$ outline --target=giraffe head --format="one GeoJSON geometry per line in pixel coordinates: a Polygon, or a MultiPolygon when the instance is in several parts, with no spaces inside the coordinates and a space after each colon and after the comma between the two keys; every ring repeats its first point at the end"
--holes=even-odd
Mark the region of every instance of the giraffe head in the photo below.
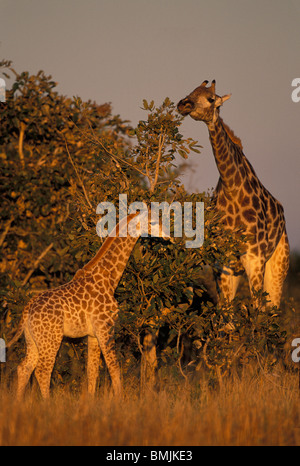
{"type": "Polygon", "coordinates": [[[225,95],[221,97],[215,93],[215,80],[213,80],[210,87],[207,87],[208,81],[205,81],[185,98],[180,101],[177,106],[178,110],[183,116],[190,115],[194,119],[203,121],[207,123],[214,122],[218,115],[220,106],[227,100],[230,98],[230,95],[225,95]]]}

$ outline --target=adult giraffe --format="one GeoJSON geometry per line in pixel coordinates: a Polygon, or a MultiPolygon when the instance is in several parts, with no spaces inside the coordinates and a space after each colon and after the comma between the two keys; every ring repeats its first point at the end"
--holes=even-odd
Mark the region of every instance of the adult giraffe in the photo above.
{"type": "MultiPolygon", "coordinates": [[[[233,133],[220,117],[219,112],[221,106],[231,95],[218,96],[215,92],[215,80],[213,80],[210,87],[206,87],[209,81],[205,81],[185,98],[178,103],[178,111],[183,115],[189,115],[196,120],[202,121],[207,125],[213,151],[220,177],[215,191],[216,205],[218,210],[223,213],[224,228],[232,230],[242,229],[248,237],[245,252],[237,259],[237,263],[245,269],[249,282],[251,292],[262,289],[269,293],[270,303],[279,307],[281,298],[283,283],[289,267],[289,246],[286,229],[283,207],[269,192],[259,180],[252,166],[243,153],[241,142],[233,133]]],[[[232,300],[236,293],[240,277],[235,268],[224,268],[220,278],[220,290],[226,300],[232,300]]]]}

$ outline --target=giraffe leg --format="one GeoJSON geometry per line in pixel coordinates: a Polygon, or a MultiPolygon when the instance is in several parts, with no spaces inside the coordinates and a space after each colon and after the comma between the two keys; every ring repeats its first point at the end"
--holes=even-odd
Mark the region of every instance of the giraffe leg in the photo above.
{"type": "Polygon", "coordinates": [[[101,355],[99,344],[97,338],[89,336],[88,339],[88,356],[87,367],[88,389],[88,394],[94,395],[95,393],[97,380],[99,372],[100,358],[100,353],[101,355]]]}
{"type": "Polygon", "coordinates": [[[280,305],[283,284],[287,274],[289,266],[289,245],[286,232],[284,232],[273,254],[267,263],[266,266],[264,281],[264,291],[268,292],[270,300],[272,305],[279,307],[280,305]]]}
{"type": "Polygon", "coordinates": [[[259,307],[261,304],[259,299],[255,297],[255,292],[257,291],[263,290],[264,279],[265,271],[265,259],[261,257],[253,255],[249,253],[242,256],[241,260],[246,272],[248,278],[251,296],[252,296],[252,300],[255,307],[259,307]]]}
{"type": "Polygon", "coordinates": [[[17,400],[18,399],[22,398],[26,386],[33,371],[38,363],[39,355],[37,347],[29,330],[27,326],[25,328],[26,348],[26,354],[25,358],[19,366],[17,370],[18,374],[17,400]]]}
{"type": "Polygon", "coordinates": [[[47,336],[43,334],[43,339],[40,344],[37,342],[39,353],[39,360],[37,366],[35,370],[35,375],[39,385],[41,392],[43,398],[45,399],[49,397],[51,375],[52,373],[57,353],[61,344],[63,334],[57,335],[53,332],[52,334],[47,336]]]}
{"type": "Polygon", "coordinates": [[[221,274],[219,281],[220,294],[221,294],[222,299],[229,302],[233,300],[234,298],[240,281],[241,275],[235,275],[233,269],[232,269],[228,267],[224,267],[221,274]]]}
{"type": "Polygon", "coordinates": [[[117,397],[121,395],[121,382],[120,369],[116,354],[114,347],[112,331],[113,325],[106,325],[105,328],[103,327],[96,332],[96,335],[102,352],[110,375],[112,383],[114,393],[117,397]]]}

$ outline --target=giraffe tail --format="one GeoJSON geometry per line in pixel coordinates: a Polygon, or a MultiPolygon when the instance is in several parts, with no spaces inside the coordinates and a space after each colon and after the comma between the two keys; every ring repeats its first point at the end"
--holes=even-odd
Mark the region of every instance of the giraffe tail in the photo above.
{"type": "Polygon", "coordinates": [[[30,303],[27,303],[29,304],[25,307],[23,312],[16,332],[12,339],[7,343],[6,342],[6,347],[8,348],[13,345],[18,341],[22,334],[29,315],[30,303]]]}

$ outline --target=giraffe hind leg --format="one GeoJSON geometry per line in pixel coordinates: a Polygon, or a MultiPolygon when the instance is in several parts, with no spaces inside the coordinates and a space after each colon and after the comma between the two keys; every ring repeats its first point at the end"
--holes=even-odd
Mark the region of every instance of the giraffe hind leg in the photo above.
{"type": "Polygon", "coordinates": [[[287,274],[289,266],[289,245],[287,236],[286,232],[284,232],[273,254],[269,260],[266,264],[265,274],[264,279],[264,291],[268,292],[270,301],[272,305],[279,307],[281,299],[283,284],[287,274]]]}
{"type": "Polygon", "coordinates": [[[38,382],[42,396],[45,399],[49,397],[50,391],[50,382],[56,356],[62,341],[63,334],[60,331],[57,335],[53,330],[52,333],[47,335],[44,334],[42,340],[37,342],[39,353],[39,359],[35,371],[35,376],[38,382]]]}
{"type": "Polygon", "coordinates": [[[38,349],[34,340],[29,330],[27,324],[24,330],[26,342],[26,354],[25,358],[18,367],[17,371],[18,375],[17,400],[18,399],[22,398],[27,384],[29,380],[31,375],[35,368],[38,362],[39,356],[38,349]]]}
{"type": "Polygon", "coordinates": [[[101,352],[97,338],[89,336],[88,339],[88,355],[87,368],[88,390],[88,394],[94,395],[96,390],[97,378],[98,378],[100,362],[100,356],[101,352]]]}

